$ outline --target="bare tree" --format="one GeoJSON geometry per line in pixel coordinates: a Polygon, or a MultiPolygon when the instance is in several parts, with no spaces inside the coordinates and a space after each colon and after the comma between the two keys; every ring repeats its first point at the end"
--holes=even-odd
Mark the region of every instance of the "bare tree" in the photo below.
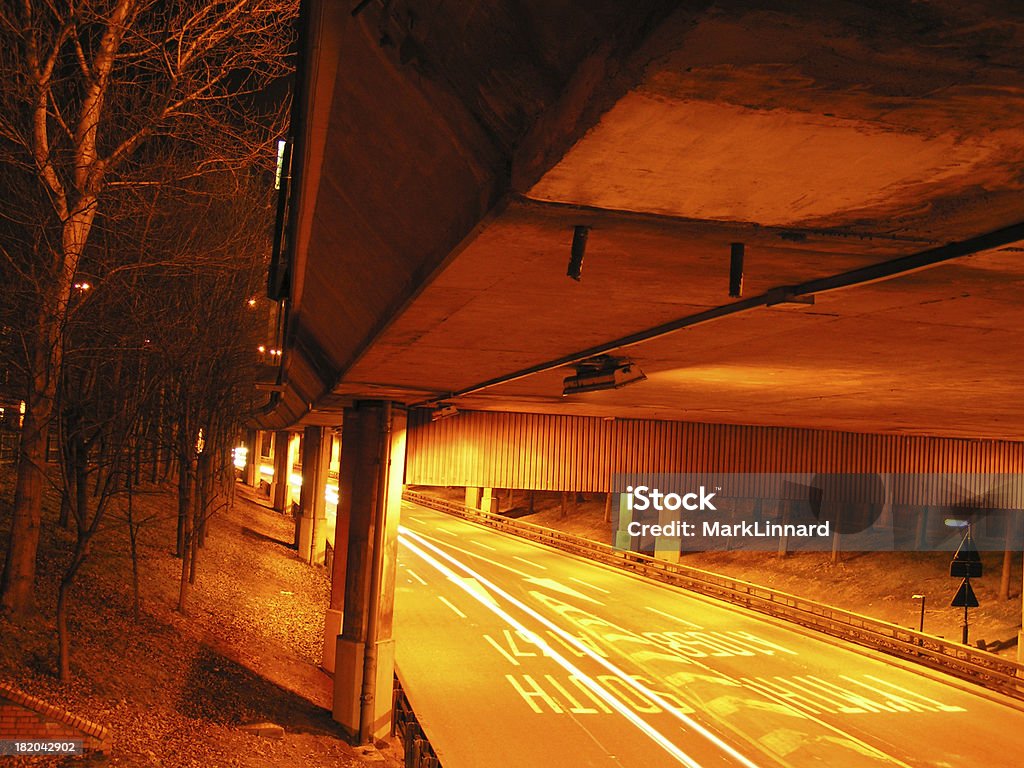
{"type": "Polygon", "coordinates": [[[148,175],[152,159],[167,149],[184,155],[183,146],[196,145],[194,173],[251,165],[257,157],[270,157],[266,146],[275,133],[257,95],[286,73],[297,0],[183,0],[171,4],[156,0],[9,0],[0,6],[0,131],[2,172],[29,180],[45,215],[23,217],[38,230],[20,242],[35,244],[22,255],[34,262],[33,295],[24,336],[26,408],[16,480],[12,530],[0,587],[0,606],[13,613],[32,612],[46,445],[64,362],[64,333],[83,259],[97,220],[112,192],[126,186],[161,183],[148,175]]]}
{"type": "Polygon", "coordinates": [[[223,171],[114,199],[81,264],[82,274],[106,276],[76,298],[64,329],[62,385],[56,395],[65,497],[76,535],[74,549],[58,588],[57,621],[60,678],[70,678],[71,635],[69,629],[72,589],[96,539],[114,510],[124,506],[132,557],[132,582],[138,611],[138,518],[132,506],[138,449],[147,421],[168,421],[179,440],[179,470],[184,481],[178,495],[188,511],[185,543],[182,549],[182,595],[178,606],[184,613],[188,586],[195,581],[199,537],[220,499],[216,475],[228,464],[229,443],[254,407],[254,380],[259,319],[250,302],[265,272],[270,230],[270,177],[251,172],[223,171]],[[204,227],[187,226],[201,220],[204,227]]]}

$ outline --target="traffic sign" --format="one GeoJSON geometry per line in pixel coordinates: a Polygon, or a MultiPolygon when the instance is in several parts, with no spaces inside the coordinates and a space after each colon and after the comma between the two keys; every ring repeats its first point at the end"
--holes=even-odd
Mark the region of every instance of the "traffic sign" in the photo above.
{"type": "Polygon", "coordinates": [[[960,578],[981,578],[983,569],[981,558],[973,543],[969,529],[957,550],[950,564],[950,576],[960,578]]]}
{"type": "Polygon", "coordinates": [[[951,603],[951,607],[977,608],[979,603],[968,578],[964,578],[960,586],[951,603]]]}

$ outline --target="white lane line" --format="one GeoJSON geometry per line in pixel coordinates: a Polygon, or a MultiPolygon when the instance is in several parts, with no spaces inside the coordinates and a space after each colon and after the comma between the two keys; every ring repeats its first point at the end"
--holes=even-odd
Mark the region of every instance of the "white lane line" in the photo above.
{"type": "Polygon", "coordinates": [[[494,552],[498,550],[496,548],[473,539],[468,540],[473,544],[481,548],[494,552]]]}
{"type": "Polygon", "coordinates": [[[422,518],[413,515],[407,514],[402,514],[401,516],[403,520],[407,519],[412,520],[421,524],[425,524],[422,518]]]}
{"type": "Polygon", "coordinates": [[[604,607],[604,603],[569,586],[564,585],[554,579],[548,578],[528,578],[525,582],[553,591],[570,596],[604,607]]]}
{"type": "Polygon", "coordinates": [[[440,533],[444,533],[450,536],[458,538],[457,534],[450,531],[445,528],[435,528],[434,530],[440,533]]]}
{"type": "MultiPolygon", "coordinates": [[[[619,675],[624,681],[629,683],[637,690],[661,706],[667,712],[688,725],[691,723],[691,719],[680,713],[668,702],[644,685],[633,680],[613,664],[600,657],[590,648],[579,643],[578,639],[534,611],[482,576],[476,575],[477,581],[516,605],[552,630],[554,634],[562,637],[592,659],[619,675]]],[[[701,663],[694,658],[691,662],[711,673],[732,681],[738,686],[758,693],[839,736],[842,740],[848,740],[862,748],[865,752],[901,768],[912,768],[897,758],[855,737],[838,727],[796,708],[782,698],[745,685],[738,679],[701,663]]],[[[422,542],[439,555],[463,570],[475,574],[470,568],[428,542],[422,542]]],[[[741,754],[735,752],[729,745],[723,743],[723,747],[737,758],[741,764],[749,768],[757,766],[741,754]]],[[[481,559],[508,570],[516,571],[502,564],[483,558],[475,553],[462,550],[468,555],[481,559]]],[[[701,630],[700,626],[668,614],[663,615],[701,630]]],[[[423,540],[424,536],[400,528],[400,533],[407,533],[418,539],[423,540]]],[[[703,735],[709,733],[699,723],[693,722],[693,726],[703,735]]],[[[720,741],[711,733],[709,738],[714,742],[720,741]]],[[[881,679],[866,675],[880,683],[886,684],[881,679]]],[[[507,620],[515,626],[514,621],[510,616],[507,620]]],[[[496,605],[494,611],[502,611],[496,605]]],[[[416,552],[423,558],[424,553],[416,552]]],[[[447,567],[440,563],[442,569],[447,567]]]]}
{"type": "MultiPolygon", "coordinates": [[[[577,679],[661,747],[680,763],[690,768],[702,768],[701,764],[684,752],[659,731],[629,709],[619,700],[539,637],[497,604],[480,600],[482,604],[515,629],[537,639],[537,643],[547,656],[577,679]]],[[[462,586],[464,581],[455,571],[426,552],[411,541],[405,540],[406,547],[455,583],[462,586]]],[[[471,570],[433,545],[421,539],[420,543],[461,568],[473,574],[471,570]]],[[[531,609],[512,598],[510,602],[532,614],[531,609]]],[[[400,534],[420,538],[410,531],[400,527],[400,534]]],[[[751,768],[758,768],[754,764],[744,760],[743,764],[751,768]]],[[[475,599],[481,600],[478,595],[468,592],[475,599]]],[[[624,683],[631,680],[627,677],[623,677],[624,683]]],[[[477,576],[478,580],[483,581],[483,577],[477,576]]]]}
{"type": "Polygon", "coordinates": [[[512,557],[517,560],[528,565],[535,567],[542,570],[548,570],[545,566],[539,564],[525,558],[513,555],[512,557]]]}
{"type": "MultiPolygon", "coordinates": [[[[663,697],[590,648],[564,629],[513,596],[490,580],[423,539],[415,533],[400,527],[399,532],[419,541],[426,547],[459,569],[474,577],[479,583],[558,635],[641,694],[645,696],[669,714],[725,752],[736,764],[749,768],[758,768],[757,764],[728,744],[696,720],[681,712],[663,697]]],[[[699,765],[645,721],[636,716],[616,699],[595,683],[595,693],[611,704],[681,762],[689,766],[699,765]],[[648,729],[658,736],[652,735],[648,729]]],[[[571,663],[564,659],[541,637],[531,634],[552,658],[559,657],[564,661],[563,668],[568,669],[571,663]]],[[[526,629],[498,606],[493,609],[518,629],[526,629]]],[[[410,542],[406,544],[415,552],[417,548],[410,542]]],[[[452,570],[438,562],[435,566],[452,570]]],[[[577,671],[581,677],[586,678],[582,671],[577,671]]]]}
{"type": "MultiPolygon", "coordinates": [[[[946,705],[936,700],[910,690],[891,682],[866,673],[864,677],[873,680],[880,685],[894,689],[906,695],[924,702],[933,706],[943,711],[958,712],[966,711],[964,708],[957,705],[946,705]]],[[[872,687],[866,684],[849,677],[847,679],[865,687],[872,687]]],[[[885,691],[881,689],[872,688],[880,693],[886,695],[885,691]]]]}
{"type": "Polygon", "coordinates": [[[410,568],[406,567],[405,570],[410,576],[421,584],[427,587],[427,582],[410,568]]]}
{"type": "Polygon", "coordinates": [[[590,588],[605,594],[611,594],[611,591],[582,580],[575,577],[569,576],[569,580],[573,581],[579,584],[590,588]]]}
{"type": "Polygon", "coordinates": [[[526,579],[533,578],[532,574],[522,571],[507,564],[489,558],[477,552],[471,551],[446,542],[442,542],[437,539],[426,534],[415,534],[428,541],[430,541],[471,557],[481,560],[491,565],[508,571],[522,578],[526,579]]]}
{"type": "Polygon", "coordinates": [[[694,629],[701,629],[704,628],[700,625],[681,618],[672,614],[661,611],[650,606],[645,606],[646,610],[650,611],[663,617],[671,619],[694,629]]]}
{"type": "Polygon", "coordinates": [[[444,597],[439,595],[438,599],[450,608],[455,614],[464,619],[468,616],[448,600],[444,597]]]}

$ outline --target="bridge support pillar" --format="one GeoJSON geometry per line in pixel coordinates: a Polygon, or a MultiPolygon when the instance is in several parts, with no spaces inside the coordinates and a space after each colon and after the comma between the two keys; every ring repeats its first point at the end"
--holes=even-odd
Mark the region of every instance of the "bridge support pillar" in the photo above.
{"type": "Polygon", "coordinates": [[[484,488],[479,507],[482,512],[488,513],[497,514],[498,510],[498,501],[493,488],[484,488]]]}
{"type": "Polygon", "coordinates": [[[481,508],[482,488],[468,486],[465,490],[465,506],[468,508],[478,510],[481,508]]]}
{"type": "MultiPolygon", "coordinates": [[[[343,460],[339,460],[339,498],[336,511],[330,601],[329,607],[326,613],[321,666],[324,670],[333,675],[336,671],[336,658],[338,641],[342,633],[343,615],[345,604],[345,594],[349,536],[352,505],[352,487],[353,479],[350,475],[347,485],[342,472],[343,460]]],[[[344,443],[345,437],[343,432],[339,455],[349,448],[355,451],[355,445],[346,448],[344,443]]]]}
{"type": "Polygon", "coordinates": [[[270,439],[268,433],[262,430],[256,430],[254,444],[253,443],[252,461],[256,472],[254,482],[254,486],[258,492],[262,491],[263,482],[269,484],[267,477],[262,472],[264,448],[265,441],[270,439]]]}
{"type": "Polygon", "coordinates": [[[292,464],[289,460],[290,456],[290,432],[281,430],[274,433],[274,471],[272,501],[273,508],[279,512],[288,512],[287,505],[289,494],[289,482],[292,464]]]}
{"type": "Polygon", "coordinates": [[[251,488],[255,487],[258,481],[257,444],[257,430],[250,429],[246,431],[245,445],[247,449],[246,456],[246,465],[244,471],[244,484],[251,488]]]}
{"type": "Polygon", "coordinates": [[[302,484],[300,496],[301,516],[298,521],[299,557],[311,565],[324,565],[326,551],[326,504],[325,493],[330,459],[331,435],[324,435],[324,427],[309,426],[304,429],[303,439],[302,484]]]}
{"type": "Polygon", "coordinates": [[[343,430],[338,519],[347,521],[347,538],[338,530],[336,542],[348,541],[345,568],[342,631],[336,643],[333,716],[353,743],[362,744],[387,735],[391,728],[394,663],[393,616],[398,545],[397,536],[405,458],[406,414],[388,403],[366,402],[345,410],[343,430]]]}
{"type": "Polygon", "coordinates": [[[637,547],[637,542],[630,535],[627,528],[632,521],[632,512],[628,506],[628,495],[624,493],[619,493],[619,499],[618,512],[615,525],[614,534],[614,546],[618,549],[626,551],[636,551],[637,547]]]}

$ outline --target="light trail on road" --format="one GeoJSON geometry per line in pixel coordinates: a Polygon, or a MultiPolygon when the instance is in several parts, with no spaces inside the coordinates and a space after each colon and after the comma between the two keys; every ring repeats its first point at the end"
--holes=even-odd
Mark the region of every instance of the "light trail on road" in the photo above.
{"type": "MultiPolygon", "coordinates": [[[[602,687],[539,637],[533,635],[535,642],[547,655],[609,705],[679,762],[689,768],[701,768],[700,764],[686,754],[661,733],[630,711],[602,687]]],[[[404,529],[400,529],[400,537],[404,532],[403,544],[455,583],[474,599],[517,630],[525,634],[532,634],[527,628],[499,606],[496,602],[465,584],[456,573],[409,541],[407,537],[413,537],[445,559],[452,559],[427,542],[404,529]]],[[[758,766],[737,755],[743,760],[742,765],[753,768],[758,766]]],[[[512,599],[513,604],[529,613],[529,609],[512,599]]],[[[456,564],[476,578],[472,571],[457,563],[456,564]]],[[[480,583],[487,584],[483,579],[477,578],[480,583]]]]}
{"type": "Polygon", "coordinates": [[[959,768],[967,763],[997,767],[1017,765],[1012,729],[1024,727],[1023,713],[892,662],[774,621],[409,504],[416,517],[404,517],[400,532],[400,574],[396,594],[397,665],[406,691],[446,768],[563,766],[723,766],[801,768],[814,765],[959,768]],[[950,736],[974,732],[978,743],[972,746],[950,736]]]}

